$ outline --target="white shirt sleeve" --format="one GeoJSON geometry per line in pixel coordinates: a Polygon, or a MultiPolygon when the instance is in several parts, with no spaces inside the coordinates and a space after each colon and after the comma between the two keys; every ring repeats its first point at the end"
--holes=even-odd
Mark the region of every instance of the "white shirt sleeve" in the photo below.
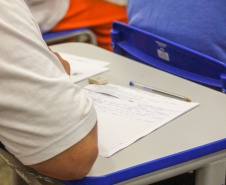
{"type": "Polygon", "coordinates": [[[96,114],[90,99],[86,97],[82,90],[76,85],[71,82],[69,77],[65,72],[58,58],[48,50],[48,48],[43,40],[38,26],[34,20],[27,6],[23,0],[0,0],[0,29],[1,33],[0,42],[0,129],[0,141],[4,144],[8,151],[15,155],[20,161],[26,165],[36,164],[49,159],[69,148],[86,136],[92,129],[96,122],[96,114]]]}

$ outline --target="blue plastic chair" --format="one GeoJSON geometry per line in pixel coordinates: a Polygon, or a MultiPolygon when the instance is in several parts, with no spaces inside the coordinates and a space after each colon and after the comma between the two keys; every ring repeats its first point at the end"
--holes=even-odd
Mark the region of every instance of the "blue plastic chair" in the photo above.
{"type": "Polygon", "coordinates": [[[226,64],[220,61],[178,44],[151,33],[131,26],[120,22],[115,21],[111,31],[112,45],[114,52],[121,55],[143,63],[154,67],[178,76],[185,78],[198,83],[219,91],[226,92],[226,64]]]}
{"type": "Polygon", "coordinates": [[[76,42],[83,42],[84,40],[90,42],[92,44],[97,45],[97,41],[95,35],[89,28],[90,27],[81,27],[83,28],[73,29],[59,31],[49,32],[43,34],[43,38],[46,42],[48,44],[52,44],[57,42],[61,42],[68,39],[75,37],[76,37],[76,42]]]}

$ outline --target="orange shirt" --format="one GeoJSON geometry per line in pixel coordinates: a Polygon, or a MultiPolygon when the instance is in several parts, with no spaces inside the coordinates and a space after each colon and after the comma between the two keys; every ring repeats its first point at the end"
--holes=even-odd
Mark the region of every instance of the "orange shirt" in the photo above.
{"type": "Polygon", "coordinates": [[[122,22],[127,23],[126,6],[122,6],[115,4],[102,0],[70,0],[70,5],[68,10],[66,14],[62,20],[52,29],[52,31],[56,31],[75,28],[86,27],[88,26],[95,33],[98,43],[99,46],[109,50],[112,50],[110,45],[111,41],[110,32],[112,26],[112,22],[115,20],[121,21],[122,22]]]}

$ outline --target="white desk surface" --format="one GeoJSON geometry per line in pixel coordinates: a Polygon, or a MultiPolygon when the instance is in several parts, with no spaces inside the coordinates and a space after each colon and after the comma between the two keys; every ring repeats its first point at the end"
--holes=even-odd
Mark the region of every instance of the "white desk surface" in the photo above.
{"type": "MultiPolygon", "coordinates": [[[[129,87],[129,82],[133,80],[154,87],[187,97],[195,102],[199,102],[200,106],[190,111],[136,142],[109,158],[98,157],[98,158],[88,176],[96,177],[101,176],[122,170],[157,159],[197,147],[220,140],[225,139],[226,133],[226,94],[221,93],[189,81],[164,72],[131,60],[121,56],[89,44],[79,43],[68,43],[59,45],[51,46],[52,50],[72,54],[108,61],[112,64],[108,66],[111,70],[99,75],[108,79],[110,83],[129,87]]],[[[88,80],[79,83],[80,86],[84,86],[88,84],[88,80]]],[[[225,149],[222,154],[226,154],[225,149]]]]}

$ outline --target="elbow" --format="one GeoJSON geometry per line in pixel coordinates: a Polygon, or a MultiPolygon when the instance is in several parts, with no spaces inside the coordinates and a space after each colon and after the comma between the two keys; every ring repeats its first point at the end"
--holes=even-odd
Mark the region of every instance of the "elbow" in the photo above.
{"type": "Polygon", "coordinates": [[[85,161],[81,161],[80,164],[73,163],[76,165],[71,164],[73,165],[69,168],[66,168],[69,170],[62,172],[60,176],[54,177],[60,180],[79,180],[85,177],[89,173],[93,166],[97,158],[98,154],[98,147],[92,149],[92,154],[88,156],[87,157],[85,161]]]}
{"type": "MultiPolygon", "coordinates": [[[[81,171],[73,175],[72,175],[70,180],[74,179],[75,176],[77,180],[80,179],[84,178],[89,173],[93,166],[97,158],[99,151],[97,146],[95,149],[93,147],[92,155],[89,156],[88,160],[82,164],[81,171]]],[[[76,169],[76,166],[75,167],[76,169]]]]}
{"type": "Polygon", "coordinates": [[[79,168],[75,165],[74,168],[75,170],[73,170],[71,176],[70,175],[69,179],[67,178],[66,180],[78,180],[84,178],[89,173],[93,166],[98,156],[99,151],[97,146],[95,147],[93,147],[90,155],[88,156],[87,156],[86,160],[82,162],[79,168]],[[80,169],[79,171],[77,170],[76,169],[80,169]]]}

